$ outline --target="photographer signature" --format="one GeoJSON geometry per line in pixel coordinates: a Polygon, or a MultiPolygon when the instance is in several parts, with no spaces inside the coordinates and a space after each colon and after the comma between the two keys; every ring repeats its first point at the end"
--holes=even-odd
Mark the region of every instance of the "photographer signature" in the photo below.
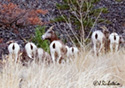
{"type": "Polygon", "coordinates": [[[112,81],[107,81],[101,80],[103,81],[97,81],[97,80],[93,82],[94,87],[95,86],[99,85],[100,86],[117,86],[115,85],[119,86],[122,85],[120,83],[112,81]]]}

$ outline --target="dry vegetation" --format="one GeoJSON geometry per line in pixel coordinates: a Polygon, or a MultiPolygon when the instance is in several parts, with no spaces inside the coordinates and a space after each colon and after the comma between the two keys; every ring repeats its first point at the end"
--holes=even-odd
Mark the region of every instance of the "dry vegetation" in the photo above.
{"type": "MultiPolygon", "coordinates": [[[[4,62],[0,62],[0,88],[125,88],[125,50],[124,48],[122,49],[116,53],[109,53],[104,55],[100,55],[99,57],[94,56],[92,52],[87,49],[88,50],[81,51],[79,57],[72,59],[69,63],[57,64],[51,64],[48,66],[44,63],[39,64],[39,65],[34,62],[32,62],[29,66],[29,67],[22,66],[20,62],[15,64],[12,60],[12,58],[8,58],[8,61],[4,62]],[[98,86],[100,85],[94,86],[93,83],[95,80],[99,81],[103,81],[107,82],[109,81],[114,82],[112,81],[122,84],[119,86],[117,85],[113,86],[105,85],[98,86]]],[[[23,9],[21,8],[17,5],[13,3],[5,4],[1,4],[0,2],[0,9],[1,13],[0,18],[0,26],[7,28],[11,29],[9,28],[15,29],[21,26],[21,27],[25,26],[34,25],[41,25],[46,24],[46,22],[42,22],[40,18],[39,17],[40,14],[45,14],[49,11],[45,10],[37,9],[36,10],[30,9],[23,9]]],[[[80,16],[76,16],[76,18],[80,17],[79,20],[81,25],[82,23],[83,24],[83,19],[82,15],[80,12],[80,16]]],[[[66,22],[70,29],[71,31],[72,29],[72,25],[70,24],[71,22],[70,20],[66,21],[66,22]]],[[[83,44],[79,42],[81,41],[76,37],[76,38],[79,44],[83,46],[83,44]]],[[[92,28],[91,28],[92,30],[96,22],[96,19],[95,21],[92,28]]],[[[85,33],[82,25],[81,30],[83,30],[83,33],[85,33]]],[[[91,30],[89,35],[87,39],[86,40],[88,39],[91,33],[91,30]]],[[[5,39],[1,38],[1,42],[5,39]]],[[[79,2],[80,10],[81,8],[80,3],[79,2]]],[[[100,13],[97,18],[100,17],[100,13]]]]}
{"type": "Polygon", "coordinates": [[[78,58],[73,59],[70,63],[59,64],[53,65],[55,64],[49,64],[51,65],[47,66],[43,63],[40,64],[42,65],[38,65],[33,62],[29,67],[24,67],[20,64],[14,64],[10,58],[9,60],[3,69],[0,74],[0,88],[125,88],[125,49],[123,49],[118,52],[113,54],[109,53],[105,55],[102,55],[98,57],[94,57],[94,56],[91,51],[81,52],[81,53],[78,58]],[[117,82],[121,84],[121,86],[94,86],[93,83],[95,80],[102,81],[100,80],[105,80],[107,83],[109,80],[112,81],[117,82]]]}

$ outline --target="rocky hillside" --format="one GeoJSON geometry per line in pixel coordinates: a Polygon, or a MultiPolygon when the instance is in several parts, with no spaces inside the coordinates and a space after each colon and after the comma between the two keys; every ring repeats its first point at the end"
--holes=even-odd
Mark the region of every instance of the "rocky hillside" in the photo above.
{"type": "MultiPolygon", "coordinates": [[[[105,14],[102,14],[101,17],[107,19],[112,23],[108,24],[104,24],[110,29],[110,31],[116,30],[119,33],[124,35],[125,37],[125,0],[99,0],[101,1],[94,6],[97,7],[104,7],[108,8],[108,10],[109,12],[105,14]]],[[[12,2],[17,4],[20,5],[21,8],[26,8],[24,4],[24,3],[28,4],[27,7],[27,8],[31,8],[36,7],[34,8],[44,9],[48,10],[48,13],[45,15],[41,15],[42,20],[45,22],[50,21],[52,19],[56,18],[59,13],[56,7],[56,3],[60,3],[63,1],[61,0],[37,0],[37,2],[33,0],[12,0],[12,2]],[[36,4],[38,5],[35,5],[36,4]]],[[[17,29],[18,33],[14,30],[11,30],[5,29],[1,27],[0,30],[0,38],[2,42],[0,44],[0,54],[4,53],[8,53],[6,51],[6,47],[2,47],[3,43],[7,42],[9,40],[13,39],[17,41],[18,41],[19,44],[23,45],[24,43],[24,41],[19,37],[21,36],[26,39],[32,38],[30,37],[34,35],[34,30],[35,26],[33,27],[29,27],[21,29],[17,29]]],[[[60,29],[63,29],[65,27],[66,29],[66,25],[63,23],[53,23],[56,25],[55,30],[65,38],[66,38],[64,34],[66,33],[60,29]]],[[[50,24],[46,26],[52,25],[53,24],[50,24]]],[[[0,0],[0,2],[2,1],[4,0],[0,0]]]]}
{"type": "Polygon", "coordinates": [[[101,0],[97,5],[97,7],[104,7],[108,8],[109,12],[106,14],[102,14],[102,17],[109,20],[110,22],[111,20],[111,24],[108,25],[107,23],[107,27],[112,31],[113,31],[113,29],[117,31],[119,33],[123,33],[123,30],[125,30],[125,1],[123,0],[101,0]]]}

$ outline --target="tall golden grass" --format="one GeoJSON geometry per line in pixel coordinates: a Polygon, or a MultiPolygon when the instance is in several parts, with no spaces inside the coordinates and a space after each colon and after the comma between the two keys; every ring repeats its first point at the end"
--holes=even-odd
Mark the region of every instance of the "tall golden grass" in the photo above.
{"type": "Polygon", "coordinates": [[[76,58],[72,59],[69,63],[57,64],[51,64],[48,66],[43,63],[42,63],[39,65],[33,62],[29,67],[25,67],[23,66],[19,63],[15,64],[10,58],[9,60],[3,68],[0,73],[0,88],[125,88],[125,49],[121,49],[119,52],[115,53],[108,53],[97,57],[90,51],[80,52],[80,55],[76,58]],[[120,85],[94,85],[92,84],[96,81],[102,81],[104,80],[106,82],[110,82],[108,81],[120,83],[120,85]]]}

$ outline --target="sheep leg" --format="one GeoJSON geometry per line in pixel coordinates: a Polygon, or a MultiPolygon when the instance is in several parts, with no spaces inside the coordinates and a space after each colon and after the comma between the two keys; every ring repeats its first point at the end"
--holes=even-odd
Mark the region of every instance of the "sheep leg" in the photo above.
{"type": "Polygon", "coordinates": [[[96,44],[94,44],[94,49],[95,57],[97,55],[96,44]]]}
{"type": "Polygon", "coordinates": [[[57,60],[57,63],[61,63],[61,57],[62,59],[61,55],[60,55],[57,60]]]}
{"type": "Polygon", "coordinates": [[[103,45],[102,42],[99,50],[98,53],[101,52],[101,51],[103,47],[103,45]]]}
{"type": "Polygon", "coordinates": [[[9,58],[13,60],[13,54],[9,54],[9,58]]]}
{"type": "Polygon", "coordinates": [[[60,51],[58,51],[58,54],[57,63],[61,63],[61,61],[62,55],[60,51]]]}
{"type": "Polygon", "coordinates": [[[110,51],[113,52],[113,46],[114,45],[110,44],[110,51]]]}
{"type": "Polygon", "coordinates": [[[55,53],[53,52],[51,52],[52,60],[55,65],[55,53]]]}
{"type": "Polygon", "coordinates": [[[15,56],[15,63],[17,63],[17,60],[18,56],[16,54],[15,56]]]}
{"type": "Polygon", "coordinates": [[[115,51],[116,53],[118,50],[118,44],[116,44],[115,51]]]}

